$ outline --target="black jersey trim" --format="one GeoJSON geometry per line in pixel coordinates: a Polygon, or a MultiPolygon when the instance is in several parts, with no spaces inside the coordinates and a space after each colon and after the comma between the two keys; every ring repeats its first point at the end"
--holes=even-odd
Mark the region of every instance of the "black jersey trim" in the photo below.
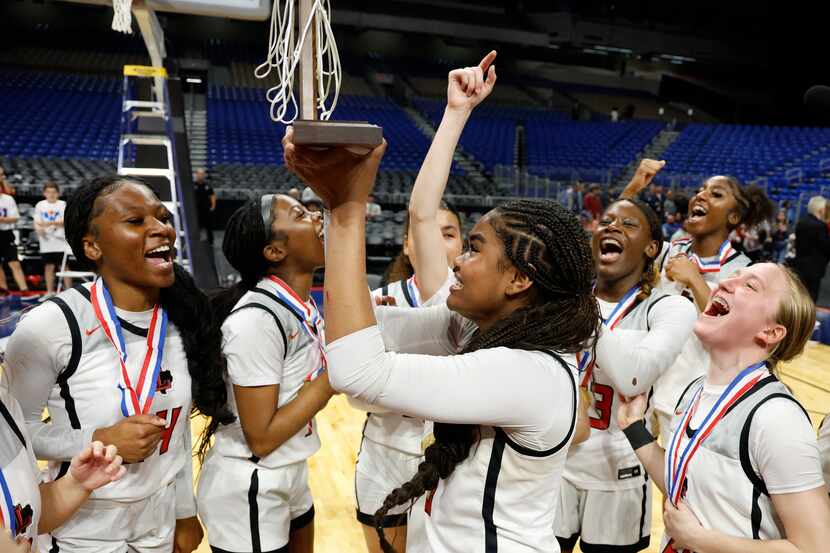
{"type": "Polygon", "coordinates": [[[408,288],[406,280],[405,279],[400,281],[400,285],[404,296],[409,306],[414,308],[418,306],[412,297],[408,288]]]}
{"type": "MultiPolygon", "coordinates": [[[[120,317],[117,317],[118,321],[122,328],[135,335],[143,337],[147,337],[148,333],[148,329],[139,327],[127,321],[120,317]]],[[[78,285],[71,288],[81,294],[86,300],[91,302],[91,291],[82,285],[78,285]]]]}
{"type": "Polygon", "coordinates": [[[74,401],[70,391],[69,380],[77,370],[82,352],[82,341],[81,332],[77,320],[69,306],[61,298],[53,297],[48,300],[57,305],[63,313],[69,327],[71,338],[71,349],[70,358],[64,370],[58,375],[56,383],[58,384],[60,391],[60,396],[64,399],[65,407],[72,429],[80,429],[81,427],[74,401]]]}
{"type": "Polygon", "coordinates": [[[4,403],[0,400],[0,413],[4,419],[5,419],[12,431],[20,441],[24,448],[26,447],[26,441],[24,436],[22,432],[14,419],[4,403]]]}
{"type": "Polygon", "coordinates": [[[290,521],[290,526],[289,531],[294,532],[302,529],[313,523],[315,516],[315,510],[313,504],[309,510],[295,518],[290,521]]]}
{"type": "Polygon", "coordinates": [[[229,316],[244,309],[250,309],[250,308],[263,310],[269,314],[273,318],[282,338],[284,349],[284,354],[283,359],[287,358],[288,350],[288,340],[282,324],[278,317],[270,308],[263,304],[257,303],[248,303],[231,311],[229,316]]]}
{"type": "Polygon", "coordinates": [[[258,490],[259,485],[258,478],[258,469],[254,469],[252,473],[248,492],[249,518],[251,537],[251,541],[253,553],[262,553],[260,540],[259,515],[257,500],[258,490]]]}
{"type": "Polygon", "coordinates": [[[498,541],[497,530],[494,520],[494,514],[496,494],[505,446],[504,435],[506,434],[497,432],[494,439],[487,472],[486,476],[483,496],[482,513],[485,531],[485,553],[497,553],[498,549],[498,541]]]}

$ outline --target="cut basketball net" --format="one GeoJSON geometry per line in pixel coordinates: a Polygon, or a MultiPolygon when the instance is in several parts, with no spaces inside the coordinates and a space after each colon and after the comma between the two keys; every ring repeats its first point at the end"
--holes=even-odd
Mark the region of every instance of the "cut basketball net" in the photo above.
{"type": "Polygon", "coordinates": [[[315,108],[319,110],[319,120],[328,120],[336,107],[342,78],[340,60],[330,18],[330,1],[314,0],[307,20],[299,22],[299,38],[295,29],[296,12],[294,0],[274,0],[270,28],[268,54],[265,61],[254,70],[255,78],[264,79],[274,70],[278,84],[266,91],[266,98],[270,105],[270,116],[273,121],[291,125],[299,116],[305,119],[318,119],[312,114],[301,113],[294,88],[295,73],[301,61],[305,40],[312,40],[316,83],[315,108]]]}
{"type": "Polygon", "coordinates": [[[111,26],[113,30],[127,34],[132,34],[132,16],[131,12],[132,4],[132,0],[113,0],[113,8],[114,14],[111,26]]]}

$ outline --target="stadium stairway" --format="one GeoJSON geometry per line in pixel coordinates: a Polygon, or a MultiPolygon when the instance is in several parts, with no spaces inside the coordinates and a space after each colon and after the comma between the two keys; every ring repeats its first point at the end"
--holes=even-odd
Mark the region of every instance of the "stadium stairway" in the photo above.
{"type": "Polygon", "coordinates": [[[666,128],[656,135],[652,142],[648,144],[640,154],[635,157],[625,168],[617,181],[617,186],[625,187],[633,176],[641,160],[646,158],[651,159],[658,159],[678,137],[680,135],[679,131],[670,130],[666,128]]]}
{"type": "Polygon", "coordinates": [[[190,156],[191,166],[194,170],[198,168],[206,168],[208,160],[208,144],[207,121],[207,114],[206,110],[187,110],[185,114],[187,133],[190,149],[190,156]]]}

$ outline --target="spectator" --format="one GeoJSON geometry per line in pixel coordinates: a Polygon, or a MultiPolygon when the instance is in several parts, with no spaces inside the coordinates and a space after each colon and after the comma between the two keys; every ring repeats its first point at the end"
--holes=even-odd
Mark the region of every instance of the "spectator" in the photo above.
{"type": "MultiPolygon", "coordinates": [[[[14,232],[16,224],[19,219],[19,214],[16,202],[11,195],[1,192],[0,197],[0,263],[6,263],[11,270],[18,289],[22,292],[29,292],[23,271],[18,257],[16,240],[14,232]]],[[[0,265],[0,292],[8,293],[8,286],[4,270],[0,265]]]]}
{"type": "Polygon", "coordinates": [[[796,254],[794,262],[794,268],[805,285],[814,301],[817,301],[821,282],[826,270],[827,265],[830,260],[830,235],[826,222],[826,199],[820,196],[814,196],[809,201],[807,209],[808,213],[798,221],[795,232],[796,238],[795,244],[796,254]]]}
{"type": "Polygon", "coordinates": [[[303,191],[301,197],[301,202],[309,211],[316,212],[323,212],[323,203],[321,199],[310,187],[306,187],[303,191]]]}
{"type": "Polygon", "coordinates": [[[612,107],[610,114],[610,120],[615,123],[619,121],[619,111],[617,107],[612,107]]]}
{"type": "MultiPolygon", "coordinates": [[[[53,296],[56,288],[55,284],[56,268],[61,266],[64,255],[68,247],[65,237],[64,228],[64,214],[66,202],[59,199],[60,191],[58,185],[52,181],[48,181],[43,188],[44,199],[36,204],[34,214],[34,225],[39,241],[39,248],[45,269],[45,276],[47,293],[45,298],[53,296]]],[[[64,277],[64,287],[71,287],[71,279],[64,277]]]]}
{"type": "Polygon", "coordinates": [[[663,202],[663,210],[666,217],[670,215],[675,215],[677,212],[677,207],[674,201],[674,193],[672,189],[668,189],[665,194],[665,198],[663,202]]]}
{"type": "Polygon", "coordinates": [[[666,217],[666,221],[663,225],[663,233],[664,237],[669,237],[673,236],[676,232],[682,228],[680,223],[674,214],[668,214],[666,217]]]}
{"type": "Polygon", "coordinates": [[[293,187],[288,191],[288,195],[294,199],[298,201],[301,201],[301,193],[299,189],[295,187],[293,187]]]}
{"type": "Polygon", "coordinates": [[[570,184],[564,192],[560,203],[572,213],[577,214],[581,212],[583,203],[582,192],[582,184],[578,181],[570,184]]]}
{"type": "Polygon", "coordinates": [[[0,193],[9,195],[10,196],[16,196],[16,190],[14,186],[9,182],[2,167],[0,167],[0,193]]]}
{"type": "Polygon", "coordinates": [[[658,185],[652,183],[649,193],[646,197],[646,201],[655,212],[660,220],[664,220],[664,202],[665,198],[662,192],[662,188],[658,185]]]}
{"type": "Polygon", "coordinates": [[[208,244],[213,245],[212,219],[216,206],[217,199],[214,191],[211,186],[207,183],[205,169],[196,169],[194,181],[196,205],[199,224],[201,235],[201,229],[205,229],[208,244]]]}
{"type": "Polygon", "coordinates": [[[373,195],[369,195],[366,206],[366,216],[368,220],[373,219],[381,215],[382,210],[380,205],[376,203],[373,195]]]}
{"type": "Polygon", "coordinates": [[[602,203],[600,195],[600,187],[597,185],[592,185],[588,194],[585,195],[583,202],[583,206],[584,210],[590,213],[594,220],[597,220],[600,216],[602,212],[602,203]]]}
{"type": "Polygon", "coordinates": [[[772,232],[773,254],[773,260],[779,263],[784,263],[788,240],[790,233],[786,210],[781,208],[776,215],[776,221],[772,232]]]}

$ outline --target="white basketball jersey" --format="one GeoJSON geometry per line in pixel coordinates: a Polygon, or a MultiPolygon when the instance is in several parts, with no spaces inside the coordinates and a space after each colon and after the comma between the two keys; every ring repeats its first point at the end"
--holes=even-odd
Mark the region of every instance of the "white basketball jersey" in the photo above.
{"type": "Polygon", "coordinates": [[[512,553],[535,552],[555,553],[560,550],[553,532],[554,517],[558,506],[561,478],[576,419],[576,407],[578,403],[575,358],[566,356],[564,361],[552,360],[551,369],[565,372],[573,390],[572,405],[552,405],[557,415],[571,419],[570,430],[556,446],[546,451],[534,451],[513,442],[505,431],[491,427],[479,427],[480,440],[473,445],[469,455],[446,480],[440,480],[435,492],[426,497],[426,528],[431,551],[466,553],[503,551],[512,553]]]}
{"type": "MultiPolygon", "coordinates": [[[[600,365],[596,362],[587,386],[591,394],[592,402],[588,410],[591,427],[589,439],[574,446],[570,449],[563,477],[579,488],[589,490],[622,490],[642,487],[647,477],[645,471],[618,425],[617,414],[619,407],[619,398],[613,387],[613,382],[600,365]]],[[[656,291],[639,303],[617,324],[616,328],[641,332],[644,337],[649,331],[648,316],[653,306],[669,296],[656,291]]],[[[604,320],[610,316],[617,304],[600,301],[601,315],[604,320]]],[[[649,421],[651,417],[647,415],[645,420],[649,421]]]]}
{"type": "MultiPolygon", "coordinates": [[[[268,312],[283,341],[284,354],[274,359],[275,381],[279,382],[278,409],[296,398],[308,375],[321,366],[321,352],[319,347],[304,328],[300,319],[273,294],[271,281],[263,279],[254,290],[248,292],[239,300],[223,326],[230,324],[244,324],[246,314],[255,310],[268,312]]],[[[232,458],[249,459],[266,468],[275,468],[307,460],[321,447],[314,419],[294,436],[263,458],[255,457],[249,448],[238,417],[230,425],[221,425],[216,432],[214,448],[219,455],[232,458]]],[[[228,389],[229,409],[236,415],[237,411],[231,378],[226,375],[228,389]]],[[[254,327],[247,330],[252,333],[257,333],[259,329],[254,327]]],[[[233,370],[244,370],[243,366],[233,370]]]]}
{"type": "Polygon", "coordinates": [[[830,416],[826,416],[819,429],[818,442],[822,465],[825,482],[830,494],[830,416]]]}
{"type": "MultiPolygon", "coordinates": [[[[423,454],[421,445],[425,434],[425,420],[395,413],[367,413],[367,417],[363,432],[364,437],[376,443],[407,453],[419,456],[423,454]]],[[[373,297],[390,296],[394,298],[398,307],[420,307],[428,298],[422,299],[414,277],[396,282],[372,291],[373,297]]]]}
{"type": "MultiPolygon", "coordinates": [[[[37,540],[38,527],[41,511],[41,506],[39,486],[40,476],[30,441],[25,434],[25,424],[19,404],[10,394],[5,384],[0,384],[0,476],[0,527],[10,531],[14,529],[13,537],[31,540],[37,540]]],[[[37,551],[35,542],[33,550],[37,551]]]]}
{"type": "MultiPolygon", "coordinates": [[[[89,298],[90,283],[63,292],[49,301],[58,304],[65,320],[54,320],[56,325],[69,325],[72,354],[53,387],[47,403],[52,425],[81,429],[97,429],[113,425],[123,419],[118,374],[119,366],[118,355],[99,324],[89,298]]],[[[181,337],[172,321],[167,327],[162,363],[150,412],[169,422],[156,452],[140,462],[126,465],[126,474],[118,481],[92,492],[92,498],[120,501],[134,501],[146,498],[174,481],[178,472],[189,462],[191,454],[189,444],[191,400],[191,381],[181,337]]],[[[116,308],[123,333],[128,357],[127,366],[131,381],[137,383],[146,350],[147,332],[152,311],[140,313],[126,312],[116,308]]],[[[53,479],[63,476],[69,466],[68,459],[50,460],[50,474],[53,479]]]]}
{"type": "MultiPolygon", "coordinates": [[[[785,386],[773,376],[768,375],[757,383],[750,391],[731,407],[700,446],[688,464],[686,484],[685,502],[704,527],[715,529],[732,536],[765,540],[782,539],[784,530],[761,476],[754,466],[749,442],[750,426],[759,407],[770,399],[783,398],[798,403],[785,386]]],[[[702,385],[703,377],[688,386],[681,396],[673,421],[673,433],[677,432],[683,415],[689,407],[697,390],[702,385]]],[[[705,393],[696,415],[681,439],[679,446],[682,452],[693,432],[710,408],[717,396],[704,405],[705,393]]],[[[810,421],[805,411],[804,416],[810,421]]]]}
{"type": "MultiPolygon", "coordinates": [[[[655,408],[668,413],[673,409],[681,393],[689,382],[702,375],[708,363],[708,355],[693,332],[672,367],[662,375],[655,384],[653,400],[655,408]]],[[[691,293],[666,277],[666,262],[674,256],[689,253],[692,245],[692,238],[684,238],[669,243],[665,241],[657,263],[662,277],[657,289],[663,293],[681,293],[691,298],[691,293]]],[[[735,271],[749,265],[752,261],[743,254],[736,251],[725,258],[719,269],[700,273],[712,290],[720,281],[729,277],[735,271]]],[[[700,259],[701,263],[712,266],[720,262],[717,256],[700,259]]]]}

